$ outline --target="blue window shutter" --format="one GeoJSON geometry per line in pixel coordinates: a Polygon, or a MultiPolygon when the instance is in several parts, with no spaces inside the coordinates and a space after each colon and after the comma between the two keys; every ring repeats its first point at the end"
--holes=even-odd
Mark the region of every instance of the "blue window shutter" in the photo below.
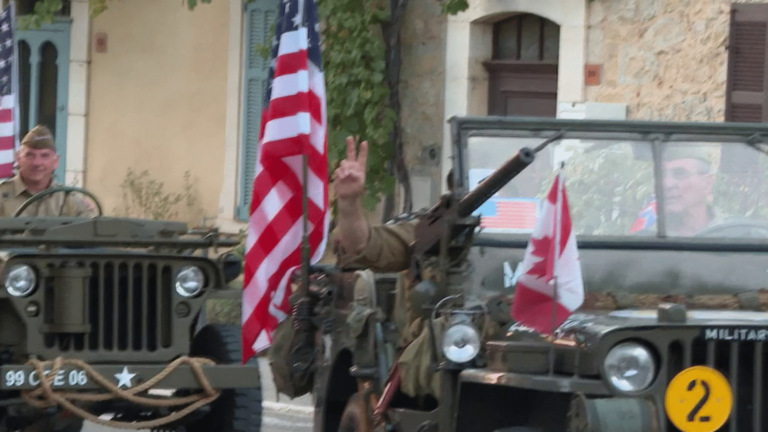
{"type": "Polygon", "coordinates": [[[60,156],[59,165],[54,174],[54,180],[64,184],[66,167],[70,48],[71,20],[67,18],[58,18],[54,23],[44,24],[38,29],[20,30],[14,29],[19,57],[19,105],[20,124],[19,128],[20,138],[40,122],[52,130],[57,149],[60,156]]]}
{"type": "Polygon", "coordinates": [[[245,51],[244,98],[242,142],[240,156],[240,193],[237,210],[237,218],[243,221],[247,220],[249,216],[252,191],[252,185],[255,173],[257,150],[264,96],[267,84],[270,59],[265,60],[256,52],[257,46],[265,44],[271,46],[271,41],[274,35],[270,30],[277,17],[279,0],[256,0],[245,5],[246,22],[245,27],[245,51]]]}

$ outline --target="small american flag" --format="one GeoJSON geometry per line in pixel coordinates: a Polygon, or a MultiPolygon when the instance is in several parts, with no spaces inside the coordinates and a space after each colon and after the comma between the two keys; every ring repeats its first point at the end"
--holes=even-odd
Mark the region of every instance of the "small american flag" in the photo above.
{"type": "Polygon", "coordinates": [[[317,8],[314,0],[282,0],[276,26],[276,34],[272,42],[271,64],[264,102],[246,244],[242,314],[242,359],[244,363],[255,354],[270,346],[276,326],[290,314],[290,275],[301,265],[303,229],[303,155],[307,155],[308,227],[311,263],[318,262],[325,250],[329,220],[325,82],[322,66],[317,8]]]}
{"type": "Polygon", "coordinates": [[[17,109],[17,92],[16,54],[13,27],[14,14],[13,1],[0,12],[0,178],[8,178],[13,176],[14,162],[14,154],[17,147],[18,134],[17,109]]]}
{"type": "Polygon", "coordinates": [[[535,228],[539,214],[539,199],[511,198],[492,198],[481,206],[475,213],[481,215],[480,222],[480,227],[489,230],[502,230],[507,231],[530,232],[535,228]]]}

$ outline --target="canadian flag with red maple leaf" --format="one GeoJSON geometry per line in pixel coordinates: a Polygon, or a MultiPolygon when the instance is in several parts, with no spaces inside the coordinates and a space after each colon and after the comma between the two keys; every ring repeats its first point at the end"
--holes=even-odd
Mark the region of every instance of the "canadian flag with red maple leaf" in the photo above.
{"type": "Polygon", "coordinates": [[[542,204],[542,212],[529,241],[521,267],[521,275],[517,280],[511,315],[515,321],[540,333],[551,334],[584,302],[585,294],[576,240],[573,233],[566,191],[561,169],[554,181],[547,198],[542,204]]]}

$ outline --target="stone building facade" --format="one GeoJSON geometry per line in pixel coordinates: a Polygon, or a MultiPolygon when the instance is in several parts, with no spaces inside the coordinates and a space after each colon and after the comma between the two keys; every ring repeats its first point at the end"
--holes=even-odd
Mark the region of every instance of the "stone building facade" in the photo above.
{"type": "Polygon", "coordinates": [[[762,89],[765,78],[766,24],[768,20],[768,4],[756,3],[751,10],[738,12],[741,4],[720,0],[469,0],[469,9],[455,16],[442,16],[437,0],[411,0],[403,32],[403,134],[407,148],[407,163],[412,169],[415,209],[430,204],[444,191],[444,178],[450,163],[450,145],[447,120],[453,115],[531,115],[561,117],[574,112],[594,111],[604,118],[685,121],[765,121],[766,98],[762,89]],[[735,67],[729,69],[729,54],[738,41],[742,55],[735,57],[735,67]],[[730,81],[736,82],[731,103],[728,97],[730,81]],[[439,153],[441,168],[427,156],[439,153]],[[734,103],[733,118],[728,118],[727,104],[734,103]],[[750,21],[739,27],[739,16],[750,21]]]}

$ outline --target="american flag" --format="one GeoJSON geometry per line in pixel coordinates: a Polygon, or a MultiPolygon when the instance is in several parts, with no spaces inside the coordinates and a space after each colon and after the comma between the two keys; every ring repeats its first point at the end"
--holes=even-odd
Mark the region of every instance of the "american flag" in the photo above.
{"type": "Polygon", "coordinates": [[[18,122],[14,121],[17,117],[17,81],[15,48],[13,26],[14,15],[13,1],[0,12],[0,178],[13,177],[14,161],[14,154],[17,147],[18,129],[17,131],[18,122]]]}
{"type": "Polygon", "coordinates": [[[505,230],[531,232],[535,227],[538,219],[539,207],[539,200],[535,199],[515,198],[492,198],[479,207],[475,214],[480,214],[480,227],[484,229],[495,230],[505,230]]]}
{"type": "Polygon", "coordinates": [[[314,0],[281,0],[275,35],[272,41],[271,64],[264,102],[246,244],[242,314],[242,355],[244,363],[255,354],[270,346],[274,329],[290,312],[290,275],[301,265],[303,229],[303,155],[307,155],[308,229],[311,264],[322,258],[326,246],[329,218],[328,193],[328,170],[326,134],[326,101],[324,75],[322,66],[317,8],[314,0]]]}

